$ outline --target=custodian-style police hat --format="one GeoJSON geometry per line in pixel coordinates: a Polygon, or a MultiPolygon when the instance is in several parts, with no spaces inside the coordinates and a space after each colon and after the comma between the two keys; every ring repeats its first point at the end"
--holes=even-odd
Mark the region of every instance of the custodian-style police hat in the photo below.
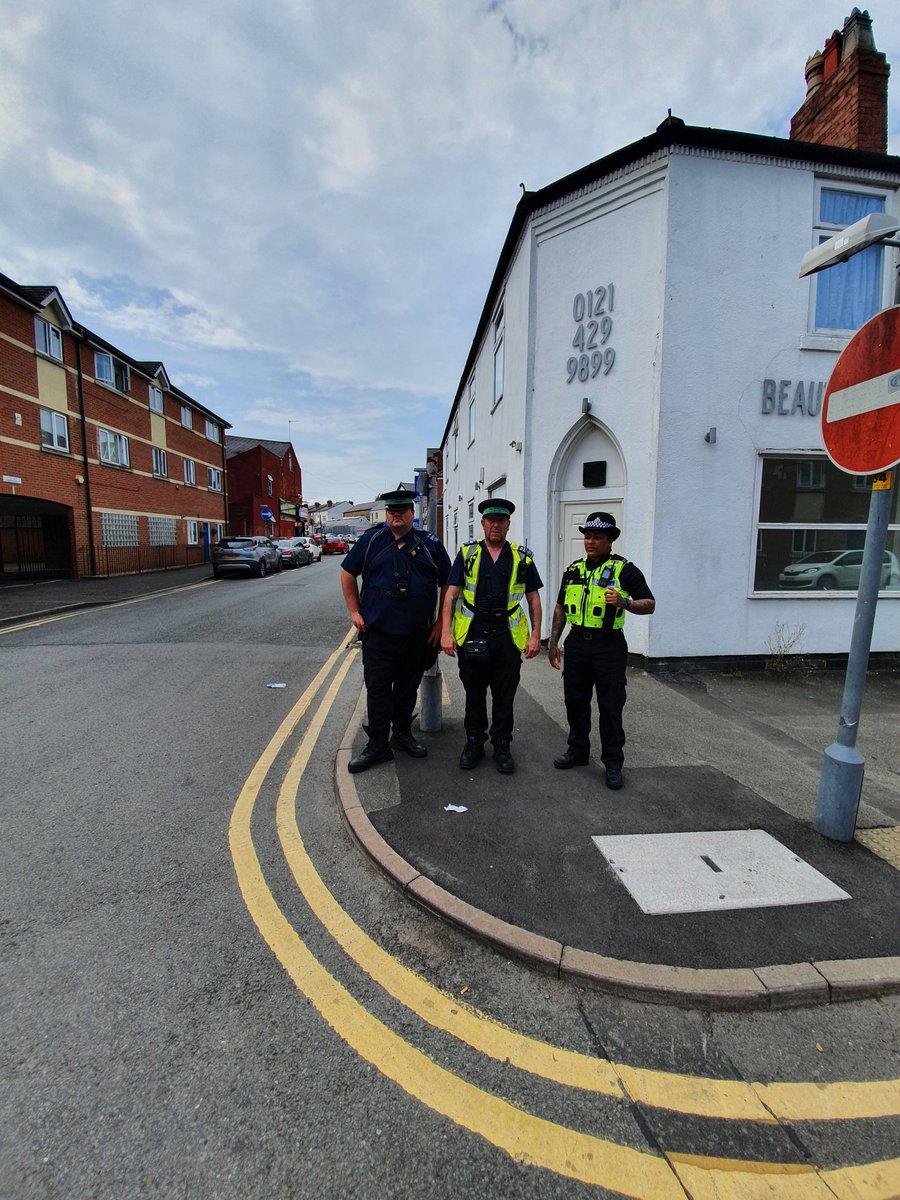
{"type": "Polygon", "coordinates": [[[613,516],[605,512],[595,512],[590,514],[584,526],[579,526],[579,531],[583,534],[594,532],[604,533],[608,535],[612,541],[619,537],[621,532],[616,526],[613,516]]]}
{"type": "Polygon", "coordinates": [[[491,497],[479,503],[478,508],[479,512],[484,516],[497,516],[509,519],[515,510],[514,502],[496,497],[491,497]]]}
{"type": "Polygon", "coordinates": [[[384,503],[386,508],[406,508],[414,506],[416,497],[415,492],[405,489],[400,489],[383,493],[379,498],[384,503]]]}

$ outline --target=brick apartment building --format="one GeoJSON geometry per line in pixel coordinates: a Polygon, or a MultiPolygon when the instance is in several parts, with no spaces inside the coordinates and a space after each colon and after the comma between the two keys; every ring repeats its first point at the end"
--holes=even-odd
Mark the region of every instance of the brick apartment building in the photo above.
{"type": "Polygon", "coordinates": [[[307,532],[307,511],[302,502],[302,473],[291,441],[264,440],[230,435],[225,440],[227,479],[229,533],[236,535],[258,534],[275,538],[290,537],[307,532]]]}
{"type": "Polygon", "coordinates": [[[53,286],[23,286],[0,273],[0,579],[111,574],[194,564],[208,559],[208,545],[224,532],[226,515],[224,430],[230,425],[172,384],[162,363],[137,361],[75,321],[59,291],[53,286]]]}

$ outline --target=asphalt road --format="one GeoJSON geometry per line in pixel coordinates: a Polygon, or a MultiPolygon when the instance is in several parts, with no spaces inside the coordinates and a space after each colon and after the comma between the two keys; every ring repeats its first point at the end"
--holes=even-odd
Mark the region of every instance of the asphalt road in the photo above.
{"type": "Polygon", "coordinates": [[[0,869],[3,1003],[0,1007],[0,1196],[5,1200],[170,1197],[263,1200],[315,1197],[517,1197],[836,1195],[853,1167],[869,1171],[870,1197],[890,1196],[897,1170],[868,1167],[897,1153],[898,1106],[846,1087],[798,1089],[795,1109],[766,1120],[733,1108],[723,1085],[868,1083],[898,1076],[897,999],[775,1013],[713,1014],[645,1006],[585,991],[500,958],[416,909],[373,869],[339,823],[332,768],[360,692],[361,670],[339,594],[337,559],[320,564],[262,580],[228,580],[0,633],[0,759],[3,769],[0,869]],[[570,1050],[611,1085],[521,1066],[528,1056],[564,1061],[570,1050]],[[657,1098],[620,1086],[628,1069],[661,1088],[657,1098]],[[758,1177],[718,1159],[774,1163],[777,1169],[758,1177]],[[699,1078],[691,1100],[680,1099],[679,1078],[699,1078]],[[835,1110],[824,1116],[814,1098],[834,1092],[835,1110]],[[776,1190],[746,1191],[757,1177],[776,1190]]]}

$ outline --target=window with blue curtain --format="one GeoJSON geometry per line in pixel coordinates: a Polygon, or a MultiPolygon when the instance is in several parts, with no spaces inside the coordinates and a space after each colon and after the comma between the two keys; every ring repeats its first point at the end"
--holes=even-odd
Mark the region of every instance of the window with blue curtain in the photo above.
{"type": "MultiPolygon", "coordinates": [[[[882,298],[883,264],[883,247],[874,244],[847,261],[817,274],[815,316],[815,330],[855,331],[880,310],[882,298]]],[[[834,229],[842,229],[872,213],[885,211],[884,197],[822,187],[820,194],[819,217],[817,228],[820,243],[832,236],[834,229]],[[823,226],[832,228],[829,232],[822,231],[823,226]]]]}

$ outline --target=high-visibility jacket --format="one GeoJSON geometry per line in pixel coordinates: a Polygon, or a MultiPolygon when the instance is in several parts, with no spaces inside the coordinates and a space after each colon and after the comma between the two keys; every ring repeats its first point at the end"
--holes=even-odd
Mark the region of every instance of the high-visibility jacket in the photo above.
{"type": "Polygon", "coordinates": [[[614,555],[592,570],[588,570],[588,560],[584,558],[572,563],[564,574],[564,599],[565,617],[568,624],[591,629],[603,628],[617,630],[623,627],[625,619],[625,608],[614,607],[612,620],[607,620],[606,590],[611,587],[619,589],[619,575],[628,560],[614,555]]]}
{"type": "MultiPolygon", "coordinates": [[[[515,644],[519,650],[524,650],[528,640],[528,623],[522,604],[525,594],[526,571],[533,558],[530,549],[508,542],[513,556],[513,567],[510,578],[506,613],[509,630],[515,644]]],[[[456,601],[453,617],[452,633],[457,644],[462,646],[468,635],[475,612],[475,597],[480,563],[484,545],[482,541],[465,544],[462,548],[464,579],[462,590],[456,601]]]]}

